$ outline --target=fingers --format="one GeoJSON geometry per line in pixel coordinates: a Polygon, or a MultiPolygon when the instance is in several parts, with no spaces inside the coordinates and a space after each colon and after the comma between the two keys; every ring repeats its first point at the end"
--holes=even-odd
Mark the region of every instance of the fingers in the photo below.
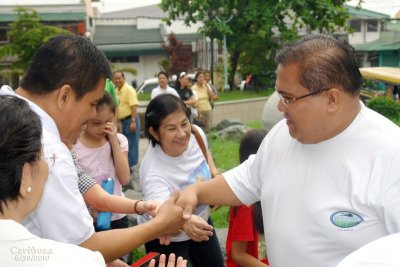
{"type": "Polygon", "coordinates": [[[175,265],[175,259],[176,257],[174,253],[171,253],[168,258],[168,263],[167,267],[174,267],[175,265]]]}
{"type": "Polygon", "coordinates": [[[169,245],[171,241],[171,237],[169,236],[161,236],[160,238],[159,236],[160,244],[163,245],[169,245]]]}
{"type": "Polygon", "coordinates": [[[179,197],[179,192],[180,191],[176,190],[172,192],[168,201],[169,202],[175,205],[176,205],[176,203],[179,197]]]}
{"type": "Polygon", "coordinates": [[[184,260],[180,255],[177,260],[177,267],[186,267],[187,265],[187,260],[184,260]]]}
{"type": "MultiPolygon", "coordinates": [[[[161,267],[165,267],[166,257],[166,255],[165,254],[161,254],[159,258],[159,265],[157,266],[161,267]]],[[[154,262],[155,262],[154,258],[152,261],[154,260],[154,262]]],[[[149,267],[151,267],[150,264],[149,267]]]]}

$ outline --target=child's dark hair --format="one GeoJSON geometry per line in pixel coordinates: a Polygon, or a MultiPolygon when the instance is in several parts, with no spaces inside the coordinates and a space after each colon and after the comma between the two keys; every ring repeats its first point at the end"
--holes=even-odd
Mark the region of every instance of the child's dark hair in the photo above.
{"type": "MultiPolygon", "coordinates": [[[[243,163],[252,154],[256,154],[265,136],[267,135],[268,131],[264,129],[255,129],[249,131],[245,134],[241,138],[239,149],[239,153],[240,163],[243,163]]],[[[259,233],[264,234],[264,233],[261,204],[260,201],[253,204],[254,208],[253,219],[255,227],[259,233]]],[[[235,214],[238,207],[233,207],[233,211],[235,214]]]]}
{"type": "Polygon", "coordinates": [[[97,111],[104,106],[106,106],[110,108],[113,114],[114,113],[115,115],[115,105],[112,96],[106,91],[105,91],[103,96],[98,102],[96,105],[96,109],[97,111]]]}

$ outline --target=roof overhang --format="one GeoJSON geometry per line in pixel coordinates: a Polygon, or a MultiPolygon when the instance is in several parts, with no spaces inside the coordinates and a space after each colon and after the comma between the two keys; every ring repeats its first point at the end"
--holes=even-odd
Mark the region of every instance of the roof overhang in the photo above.
{"type": "Polygon", "coordinates": [[[162,48],[160,43],[138,43],[134,44],[111,44],[97,45],[98,48],[104,53],[108,56],[134,56],[138,55],[157,54],[163,54],[165,53],[163,49],[162,48]]]}

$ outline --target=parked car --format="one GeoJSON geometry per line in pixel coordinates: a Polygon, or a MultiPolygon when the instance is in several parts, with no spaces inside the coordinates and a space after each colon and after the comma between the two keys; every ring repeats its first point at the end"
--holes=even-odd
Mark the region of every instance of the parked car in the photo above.
{"type": "MultiPolygon", "coordinates": [[[[151,94],[152,90],[158,86],[158,78],[148,78],[150,79],[146,79],[136,90],[138,94],[145,93],[151,94]]],[[[170,78],[169,82],[169,86],[173,88],[175,87],[176,79],[176,75],[172,75],[170,78]]],[[[188,74],[189,77],[192,81],[194,83],[195,74],[191,73],[188,74]]]]}

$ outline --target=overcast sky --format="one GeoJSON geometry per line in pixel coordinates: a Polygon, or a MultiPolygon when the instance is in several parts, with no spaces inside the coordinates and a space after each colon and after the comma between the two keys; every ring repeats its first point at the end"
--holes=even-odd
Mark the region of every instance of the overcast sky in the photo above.
{"type": "MultiPolygon", "coordinates": [[[[96,3],[95,5],[98,5],[101,12],[108,12],[136,7],[149,5],[156,4],[161,2],[161,0],[100,0],[100,3],[96,3]]],[[[400,0],[364,0],[362,4],[362,8],[387,14],[393,17],[400,9],[400,0]]],[[[26,4],[28,5],[47,4],[50,2],[55,4],[60,3],[64,4],[67,3],[79,3],[81,0],[0,0],[0,5],[22,5],[26,4]]],[[[356,5],[358,2],[358,0],[349,0],[348,3],[350,5],[356,5]]]]}
{"type": "MultiPolygon", "coordinates": [[[[101,0],[101,6],[102,12],[107,12],[141,6],[156,4],[162,2],[159,0],[101,0]]],[[[362,4],[361,3],[362,8],[368,9],[374,11],[387,14],[393,17],[400,9],[400,0],[364,0],[362,4]]],[[[346,3],[353,6],[356,5],[360,0],[351,0],[346,3]]]]}

